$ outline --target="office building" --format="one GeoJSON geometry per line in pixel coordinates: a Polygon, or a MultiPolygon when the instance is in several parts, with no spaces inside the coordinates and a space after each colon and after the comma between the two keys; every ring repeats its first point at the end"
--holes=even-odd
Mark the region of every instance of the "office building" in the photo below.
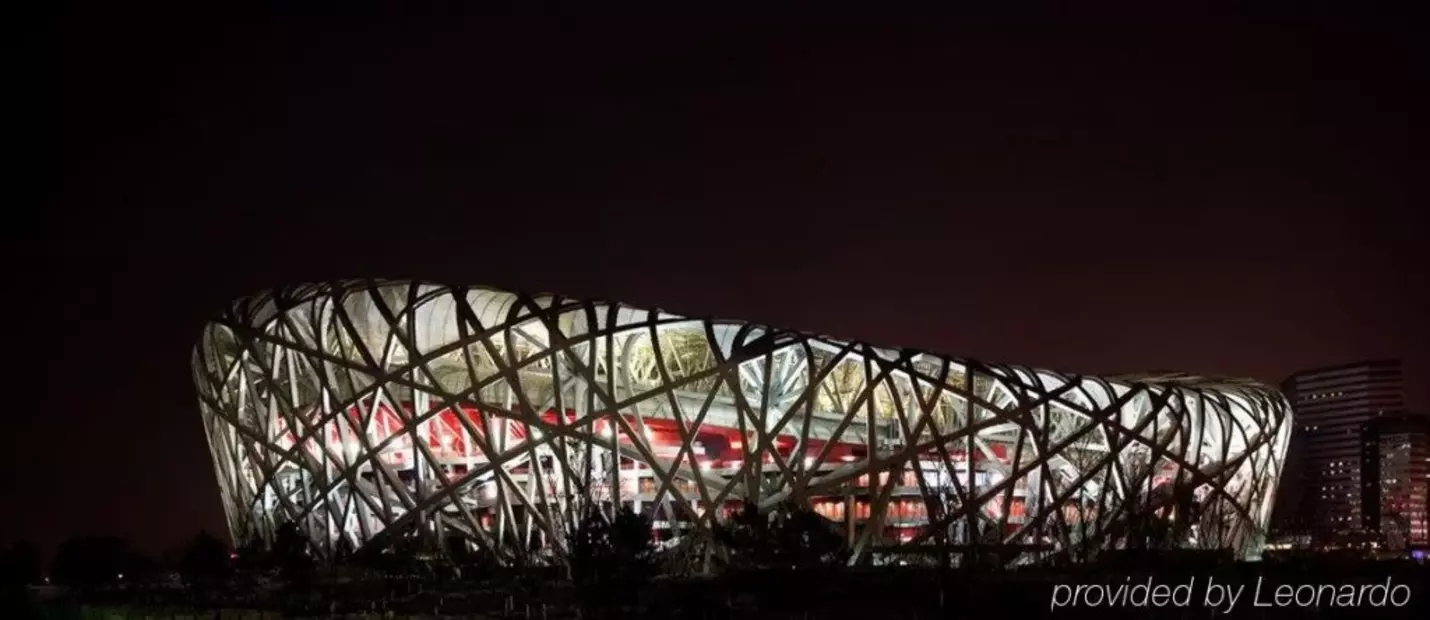
{"type": "Polygon", "coordinates": [[[1368,423],[1363,432],[1362,484],[1363,492],[1362,513],[1367,523],[1383,536],[1388,546],[1396,550],[1430,543],[1430,529],[1427,525],[1427,490],[1430,486],[1430,417],[1404,414],[1380,416],[1368,423]]]}
{"type": "Polygon", "coordinates": [[[1311,511],[1306,517],[1306,524],[1317,539],[1324,541],[1334,537],[1379,530],[1379,517],[1365,514],[1362,431],[1367,424],[1380,416],[1404,411],[1402,368],[1398,359],[1360,362],[1299,372],[1287,379],[1283,387],[1295,411],[1296,427],[1294,440],[1296,461],[1286,468],[1298,473],[1285,492],[1286,500],[1298,495],[1296,504],[1280,503],[1293,513],[1298,509],[1311,511]]]}

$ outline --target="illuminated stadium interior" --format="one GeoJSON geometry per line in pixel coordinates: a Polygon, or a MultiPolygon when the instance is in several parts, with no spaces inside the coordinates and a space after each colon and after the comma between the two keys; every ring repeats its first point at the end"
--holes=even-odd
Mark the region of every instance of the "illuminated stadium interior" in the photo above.
{"type": "Polygon", "coordinates": [[[383,544],[395,532],[419,533],[445,543],[454,536],[507,560],[563,558],[567,531],[589,510],[611,511],[613,500],[651,516],[662,546],[707,539],[713,525],[747,500],[769,509],[793,502],[809,506],[846,537],[855,563],[939,543],[1010,548],[1009,564],[1121,544],[1132,515],[1152,514],[1181,523],[1179,545],[1258,554],[1292,425],[1282,395],[1255,382],[1174,375],[1106,378],[1078,376],[846,341],[730,320],[695,319],[608,302],[415,282],[356,280],[290,287],[237,301],[206,326],[193,363],[203,418],[233,539],[271,538],[280,523],[296,523],[319,555],[383,544]]]}

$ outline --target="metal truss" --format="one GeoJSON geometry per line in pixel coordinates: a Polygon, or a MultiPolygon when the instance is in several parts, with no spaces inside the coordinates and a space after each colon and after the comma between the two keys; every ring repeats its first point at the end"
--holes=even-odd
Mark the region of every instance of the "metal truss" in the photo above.
{"type": "Polygon", "coordinates": [[[732,506],[747,500],[769,509],[792,502],[813,508],[847,535],[855,561],[931,543],[1018,548],[1006,561],[1023,562],[1053,553],[1128,545],[1134,514],[1181,522],[1177,543],[1258,553],[1292,426],[1287,402],[1274,390],[1251,382],[1183,376],[1100,378],[973,361],[725,320],[695,319],[613,303],[415,282],[363,280],[295,286],[237,301],[205,328],[193,361],[203,420],[233,538],[270,537],[283,522],[296,523],[322,555],[381,543],[394,536],[424,536],[446,545],[457,537],[507,560],[562,560],[568,531],[586,511],[628,506],[651,516],[664,545],[703,539],[732,506]]]}

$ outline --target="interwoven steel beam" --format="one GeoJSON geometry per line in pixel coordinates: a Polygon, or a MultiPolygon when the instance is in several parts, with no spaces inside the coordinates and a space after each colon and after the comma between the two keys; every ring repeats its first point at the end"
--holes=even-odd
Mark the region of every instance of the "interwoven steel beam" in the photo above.
{"type": "Polygon", "coordinates": [[[1290,410],[1280,393],[1253,382],[1184,376],[1097,378],[973,361],[725,320],[693,319],[614,303],[415,282],[353,280],[291,287],[236,301],[206,327],[193,359],[201,410],[234,539],[271,536],[282,522],[296,523],[322,555],[379,543],[394,535],[425,537],[444,544],[454,537],[510,560],[524,555],[560,561],[568,530],[587,510],[611,511],[613,498],[652,517],[665,545],[701,539],[736,502],[750,500],[768,508],[791,501],[816,509],[846,533],[857,559],[899,546],[939,543],[1025,549],[1006,561],[1028,561],[1044,554],[1137,544],[1149,515],[1172,526],[1174,543],[1257,553],[1291,430],[1290,410]]]}

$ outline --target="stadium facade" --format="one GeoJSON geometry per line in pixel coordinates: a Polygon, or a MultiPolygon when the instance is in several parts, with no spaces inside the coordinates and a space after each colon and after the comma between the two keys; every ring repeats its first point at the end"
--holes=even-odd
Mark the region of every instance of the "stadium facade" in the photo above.
{"type": "Polygon", "coordinates": [[[714,525],[747,500],[769,510],[794,503],[816,511],[848,538],[854,562],[940,544],[1008,548],[1007,562],[1025,562],[1080,549],[1130,546],[1147,515],[1174,524],[1175,544],[1258,554],[1292,427],[1290,409],[1278,391],[1252,382],[1173,375],[1107,378],[1079,376],[851,342],[731,320],[695,319],[615,303],[405,281],[353,280],[290,287],[239,300],[206,326],[193,358],[202,415],[233,539],[269,538],[287,521],[308,535],[317,554],[384,545],[394,536],[457,537],[506,559],[561,558],[572,525],[587,512],[625,505],[650,516],[663,545],[708,539],[714,525]]]}

